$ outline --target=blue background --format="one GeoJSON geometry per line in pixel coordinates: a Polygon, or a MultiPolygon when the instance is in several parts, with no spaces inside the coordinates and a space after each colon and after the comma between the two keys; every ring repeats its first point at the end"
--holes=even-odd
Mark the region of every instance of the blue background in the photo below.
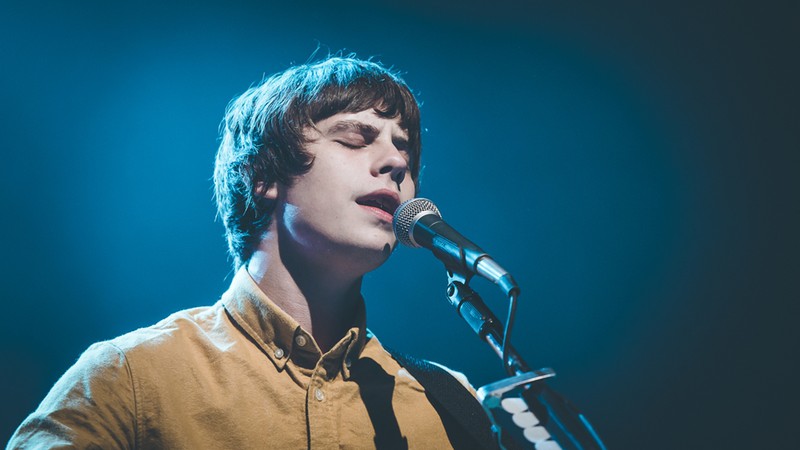
{"type": "MultiPolygon", "coordinates": [[[[791,371],[798,357],[799,193],[798,4],[727,2],[586,2],[387,2],[345,0],[337,2],[304,1],[298,4],[181,2],[126,5],[115,2],[4,2],[0,10],[0,81],[2,161],[0,165],[2,324],[0,328],[0,440],[5,440],[88,345],[155,322],[178,309],[213,303],[229,284],[232,273],[212,200],[211,176],[219,122],[228,101],[264,76],[305,61],[319,45],[322,53],[343,50],[379,60],[402,71],[423,104],[423,195],[436,201],[446,220],[482,246],[515,275],[522,288],[514,342],[533,366],[553,366],[559,374],[553,385],[583,409],[612,449],[787,447],[796,441],[798,392],[791,371]]],[[[504,376],[497,359],[444,302],[444,270],[426,251],[401,248],[385,266],[365,278],[371,329],[388,345],[462,370],[477,387],[504,376]]],[[[474,286],[501,315],[505,305],[490,285],[475,281],[474,286]]]]}

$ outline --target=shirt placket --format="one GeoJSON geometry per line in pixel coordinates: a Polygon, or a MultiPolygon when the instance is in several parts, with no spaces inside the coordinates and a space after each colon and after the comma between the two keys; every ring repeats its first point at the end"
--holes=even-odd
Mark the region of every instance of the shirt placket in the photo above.
{"type": "Polygon", "coordinates": [[[337,388],[341,388],[342,376],[341,367],[348,358],[356,339],[355,331],[351,330],[345,338],[318,361],[310,380],[306,396],[306,404],[308,417],[309,449],[339,449],[339,429],[341,425],[340,408],[337,388]]]}
{"type": "Polygon", "coordinates": [[[334,402],[334,379],[328,378],[328,373],[323,364],[319,364],[312,375],[306,393],[306,406],[308,421],[309,449],[339,449],[338,438],[337,420],[334,402]]]}

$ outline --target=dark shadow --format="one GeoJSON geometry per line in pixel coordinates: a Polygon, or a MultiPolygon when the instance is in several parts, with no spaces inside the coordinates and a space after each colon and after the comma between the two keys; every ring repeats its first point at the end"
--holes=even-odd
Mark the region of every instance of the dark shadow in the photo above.
{"type": "Polygon", "coordinates": [[[470,434],[466,432],[459,422],[452,416],[453,415],[426,391],[426,396],[440,417],[444,426],[448,439],[455,450],[463,450],[482,449],[485,448],[477,442],[473,440],[470,434]]]}
{"type": "Polygon", "coordinates": [[[375,444],[378,449],[389,449],[408,450],[407,439],[402,436],[392,405],[392,400],[395,382],[394,377],[388,374],[374,361],[370,359],[360,359],[351,370],[351,379],[358,384],[360,394],[365,405],[370,419],[375,430],[375,444]]]}

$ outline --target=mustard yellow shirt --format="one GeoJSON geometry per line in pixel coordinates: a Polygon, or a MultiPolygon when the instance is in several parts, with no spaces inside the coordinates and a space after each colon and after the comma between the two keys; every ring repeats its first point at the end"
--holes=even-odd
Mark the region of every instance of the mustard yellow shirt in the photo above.
{"type": "Polygon", "coordinates": [[[312,337],[299,324],[267,298],[244,269],[234,276],[231,287],[215,305],[178,312],[154,325],[90,347],[54,386],[38,408],[22,423],[7,447],[12,448],[49,448],[63,446],[80,448],[259,449],[358,449],[379,448],[444,449],[452,448],[441,418],[427,398],[423,387],[403,369],[366,329],[363,303],[358,313],[356,324],[329,352],[322,354],[312,337]]]}

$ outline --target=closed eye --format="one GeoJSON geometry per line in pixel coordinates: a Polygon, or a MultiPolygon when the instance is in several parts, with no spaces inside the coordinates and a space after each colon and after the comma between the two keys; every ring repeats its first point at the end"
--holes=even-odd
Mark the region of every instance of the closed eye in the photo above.
{"type": "Polygon", "coordinates": [[[357,149],[366,147],[366,145],[361,143],[357,144],[352,142],[341,140],[336,140],[334,141],[341,145],[351,149],[357,149]]]}
{"type": "Polygon", "coordinates": [[[327,134],[337,142],[345,146],[352,148],[360,148],[370,144],[378,136],[379,131],[376,127],[356,121],[348,120],[344,120],[336,123],[327,130],[327,134]]]}

